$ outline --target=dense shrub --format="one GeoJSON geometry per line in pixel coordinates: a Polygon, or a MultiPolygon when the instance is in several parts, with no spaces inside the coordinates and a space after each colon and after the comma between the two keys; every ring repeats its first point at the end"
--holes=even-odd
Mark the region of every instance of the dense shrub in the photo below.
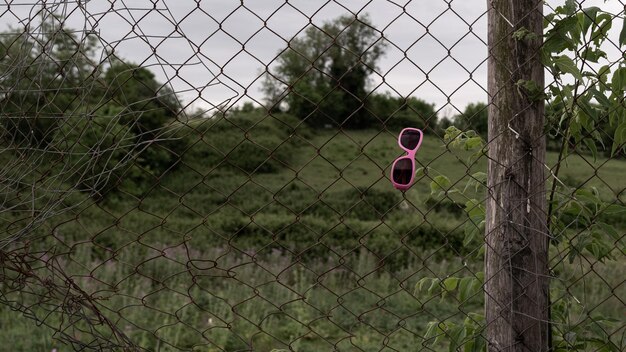
{"type": "Polygon", "coordinates": [[[328,194],[323,198],[326,203],[345,217],[350,218],[355,218],[361,220],[379,220],[389,212],[393,210],[395,206],[401,199],[398,193],[391,190],[387,191],[382,191],[377,189],[355,188],[339,192],[328,194]]]}
{"type": "Polygon", "coordinates": [[[406,127],[424,128],[428,127],[432,129],[437,125],[437,113],[433,104],[430,104],[420,99],[413,97],[404,98],[400,97],[393,97],[388,94],[372,94],[368,99],[368,111],[373,121],[377,121],[374,125],[380,124],[382,121],[386,127],[392,130],[400,130],[406,127]]]}
{"type": "Polygon", "coordinates": [[[233,116],[219,117],[212,119],[191,121],[186,127],[180,128],[176,135],[184,137],[184,143],[192,147],[183,155],[187,163],[201,165],[205,169],[209,166],[226,165],[235,170],[242,170],[247,173],[268,173],[275,172],[285,167],[292,159],[294,139],[290,137],[296,128],[297,124],[289,115],[267,116],[255,112],[251,114],[238,114],[233,116]]]}
{"type": "Polygon", "coordinates": [[[59,173],[64,175],[73,182],[76,188],[89,193],[98,198],[112,190],[119,184],[122,177],[129,173],[133,174],[134,157],[136,152],[135,135],[130,129],[118,123],[115,117],[88,117],[84,116],[66,120],[56,135],[54,143],[55,153],[61,156],[59,173]]]}
{"type": "Polygon", "coordinates": [[[478,133],[483,139],[487,140],[488,136],[488,106],[484,103],[479,102],[475,103],[471,103],[467,105],[462,113],[453,117],[453,125],[463,131],[472,130],[478,133]]]}
{"type": "Polygon", "coordinates": [[[458,203],[448,199],[435,199],[431,197],[426,199],[425,204],[428,209],[431,209],[437,212],[445,212],[459,216],[466,214],[464,208],[458,203]]]}

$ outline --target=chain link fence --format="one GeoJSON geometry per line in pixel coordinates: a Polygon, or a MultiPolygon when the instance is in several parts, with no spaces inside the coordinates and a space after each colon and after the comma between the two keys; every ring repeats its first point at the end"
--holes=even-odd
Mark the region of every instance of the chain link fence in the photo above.
{"type": "Polygon", "coordinates": [[[0,8],[0,342],[16,351],[122,350],[171,351],[536,351],[620,351],[626,348],[625,192],[626,92],[626,18],[622,1],[525,1],[528,13],[515,12],[513,2],[495,1],[179,1],[58,1],[5,1],[0,8]],[[415,183],[406,193],[393,189],[390,181],[391,163],[404,153],[396,142],[403,127],[422,128],[425,137],[416,157],[415,183]],[[513,326],[513,341],[504,345],[491,334],[495,328],[513,326]],[[511,301],[502,301],[491,287],[508,286],[511,301]],[[538,341],[519,337],[539,328],[538,341]],[[538,315],[523,317],[529,305],[538,315]],[[538,62],[540,70],[525,69],[538,62]]]}

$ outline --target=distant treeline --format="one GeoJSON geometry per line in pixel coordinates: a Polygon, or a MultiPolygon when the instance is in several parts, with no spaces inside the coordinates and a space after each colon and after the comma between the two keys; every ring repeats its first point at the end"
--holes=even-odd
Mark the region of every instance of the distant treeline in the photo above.
{"type": "MultiPolygon", "coordinates": [[[[122,60],[99,45],[99,38],[93,33],[66,29],[63,18],[52,16],[41,24],[37,32],[10,30],[0,35],[0,139],[4,145],[16,147],[29,152],[46,151],[51,164],[61,167],[75,187],[99,197],[116,188],[122,179],[140,185],[155,179],[178,164],[189,147],[188,140],[176,134],[172,126],[180,126],[177,120],[185,108],[174,91],[166,84],[157,81],[153,73],[145,67],[122,60]]],[[[302,35],[291,40],[289,46],[279,53],[275,66],[268,71],[264,87],[266,101],[262,104],[239,104],[226,109],[222,117],[253,111],[261,120],[265,116],[277,114],[289,115],[312,130],[333,128],[352,129],[387,129],[395,131],[408,126],[422,128],[441,136],[448,126],[453,125],[463,130],[474,130],[487,140],[487,106],[483,103],[471,103],[452,117],[439,118],[435,105],[413,96],[402,96],[394,92],[376,93],[386,87],[372,87],[371,75],[378,74],[377,63],[388,44],[367,18],[341,17],[320,27],[311,27],[302,35]]],[[[547,104],[548,148],[558,150],[563,143],[563,107],[547,104]]],[[[603,143],[598,143],[598,149],[609,152],[613,134],[608,122],[597,127],[595,133],[601,134],[603,143]]],[[[237,157],[245,158],[256,153],[246,151],[237,157]]],[[[276,168],[267,162],[259,171],[276,168]]],[[[197,118],[216,117],[198,114],[197,118]]],[[[224,158],[234,155],[227,153],[224,158]]]]}

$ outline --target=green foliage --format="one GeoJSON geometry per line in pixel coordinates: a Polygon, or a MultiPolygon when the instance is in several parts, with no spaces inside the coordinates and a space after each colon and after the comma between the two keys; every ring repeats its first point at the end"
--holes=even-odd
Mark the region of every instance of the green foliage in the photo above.
{"type": "Polygon", "coordinates": [[[430,127],[431,131],[437,124],[437,114],[434,105],[414,97],[403,98],[399,97],[394,97],[389,94],[371,94],[367,100],[367,110],[372,115],[371,120],[376,122],[381,121],[388,128],[392,130],[400,130],[406,127],[413,127],[423,129],[430,127]]]}
{"type": "MultiPolygon", "coordinates": [[[[611,223],[606,221],[606,216],[617,214],[626,214],[626,207],[603,200],[596,188],[589,189],[578,186],[570,195],[563,189],[554,200],[553,209],[558,209],[558,215],[553,215],[551,220],[552,232],[560,235],[553,237],[553,245],[558,246],[561,253],[568,253],[569,263],[573,263],[578,257],[592,258],[599,263],[618,260],[626,251],[626,243],[616,228],[617,222],[611,223]],[[576,230],[574,235],[567,230],[576,230]]],[[[561,298],[553,308],[552,320],[558,324],[568,323],[567,328],[558,328],[554,338],[553,345],[556,350],[586,350],[590,347],[605,351],[618,351],[624,342],[618,338],[612,338],[609,332],[619,328],[612,319],[601,316],[584,318],[576,324],[569,324],[571,315],[575,313],[567,306],[563,306],[568,300],[561,297],[564,293],[556,291],[551,295],[561,298]]],[[[466,199],[464,208],[468,220],[465,224],[463,246],[480,245],[480,250],[475,253],[480,257],[484,252],[483,235],[486,214],[483,202],[471,197],[486,186],[486,173],[478,172],[471,175],[463,189],[458,188],[444,175],[435,176],[431,184],[431,196],[454,205],[457,199],[466,199]]],[[[481,333],[484,328],[484,317],[477,315],[463,326],[447,321],[431,321],[424,337],[434,347],[446,342],[452,351],[462,348],[466,351],[484,351],[486,347],[481,333]]],[[[415,291],[421,298],[424,291],[428,295],[425,300],[439,295],[442,300],[452,293],[456,293],[455,298],[461,308],[467,303],[468,297],[472,297],[482,292],[484,277],[466,276],[468,277],[447,277],[443,279],[428,277],[422,278],[416,285],[415,291]]],[[[445,141],[452,147],[469,150],[477,149],[484,153],[484,141],[470,142],[476,135],[474,131],[463,132],[454,127],[446,129],[445,141]]],[[[475,161],[481,158],[485,154],[480,154],[475,161]]]]}
{"type": "Polygon", "coordinates": [[[547,95],[544,92],[544,87],[539,86],[535,81],[527,80],[519,80],[516,84],[519,93],[525,95],[532,102],[542,101],[546,99],[547,95]]]}
{"type": "Polygon", "coordinates": [[[559,231],[560,235],[554,238],[555,243],[561,243],[569,254],[569,262],[573,263],[576,258],[581,255],[595,258],[600,264],[608,260],[618,260],[620,256],[615,254],[615,248],[620,255],[626,252],[626,243],[615,227],[619,222],[607,221],[607,216],[626,214],[626,207],[602,200],[597,189],[578,188],[571,196],[558,195],[554,201],[553,208],[559,209],[559,216],[554,219],[552,224],[555,229],[576,229],[580,232],[575,236],[569,237],[565,231],[559,231]]]}
{"type": "Polygon", "coordinates": [[[484,317],[475,313],[469,313],[462,324],[451,322],[442,323],[434,321],[428,322],[426,334],[423,337],[428,347],[435,348],[442,348],[442,340],[448,340],[448,351],[452,352],[461,350],[465,352],[477,352],[486,350],[486,342],[481,334],[484,329],[484,317]]]}
{"type": "Polygon", "coordinates": [[[79,37],[76,31],[66,28],[62,17],[49,13],[36,34],[28,28],[16,35],[12,30],[0,39],[0,62],[5,71],[1,74],[0,85],[7,90],[1,100],[0,135],[5,145],[36,146],[53,153],[50,157],[63,164],[62,169],[70,173],[69,177],[79,188],[99,198],[108,192],[115,190],[123,174],[132,193],[140,193],[149,177],[158,177],[175,165],[186,146],[182,140],[172,138],[172,132],[167,128],[181,109],[179,101],[170,89],[157,82],[154,76],[148,69],[113,59],[109,66],[104,62],[96,62],[100,50],[95,34],[89,33],[79,37]],[[59,159],[58,152],[69,154],[59,159]]]}
{"type": "Polygon", "coordinates": [[[22,31],[12,30],[2,35],[0,41],[0,82],[3,92],[0,102],[1,115],[0,121],[4,142],[35,146],[44,146],[53,139],[55,129],[62,118],[85,103],[92,93],[85,87],[92,87],[101,71],[101,67],[92,60],[97,47],[95,36],[87,34],[79,38],[71,29],[64,28],[62,19],[54,15],[49,15],[42,24],[37,34],[26,30],[22,31]]]}
{"type": "Polygon", "coordinates": [[[376,67],[376,63],[383,53],[385,45],[379,34],[370,23],[367,15],[356,18],[352,16],[343,16],[325,24],[320,28],[312,25],[305,31],[303,36],[292,39],[286,49],[282,51],[277,61],[277,66],[269,79],[265,81],[264,89],[271,105],[278,106],[284,103],[289,113],[302,119],[311,126],[318,128],[328,125],[355,128],[363,128],[372,125],[371,116],[364,107],[368,93],[366,89],[368,77],[376,67]]]}
{"type": "Polygon", "coordinates": [[[483,156],[486,154],[486,149],[487,143],[478,133],[473,130],[469,130],[463,131],[454,126],[450,126],[445,130],[444,139],[444,143],[451,148],[459,148],[468,151],[473,152],[468,159],[468,164],[473,164],[483,156]]]}
{"type": "Polygon", "coordinates": [[[181,108],[174,93],[166,86],[157,82],[153,73],[142,67],[116,60],[110,66],[102,78],[107,89],[106,96],[101,98],[111,101],[117,105],[124,107],[125,111],[121,122],[131,126],[134,132],[143,140],[153,138],[158,131],[179,112],[181,108]]]}
{"type": "Polygon", "coordinates": [[[170,88],[156,81],[154,74],[145,68],[124,62],[116,59],[106,71],[102,79],[107,91],[99,98],[124,108],[120,113],[120,123],[131,128],[137,137],[136,141],[141,147],[142,152],[138,159],[140,165],[157,176],[177,163],[180,156],[187,146],[182,139],[172,138],[172,134],[168,129],[181,109],[180,102],[170,88]]]}
{"type": "Polygon", "coordinates": [[[603,45],[607,40],[607,34],[613,23],[613,15],[597,7],[585,8],[577,12],[575,5],[568,4],[556,8],[555,12],[546,16],[545,27],[545,42],[543,48],[543,62],[556,80],[549,88],[552,99],[548,101],[547,114],[550,134],[561,146],[566,155],[570,144],[586,146],[580,149],[592,154],[595,159],[599,150],[604,150],[607,155],[614,156],[621,153],[624,149],[626,138],[623,127],[626,123],[622,95],[625,86],[623,62],[615,63],[608,61],[603,45]],[[592,69],[591,62],[600,65],[600,69],[592,69]],[[572,83],[568,80],[568,76],[574,79],[572,83]],[[611,70],[613,74],[609,81],[611,70]]]}
{"type": "Polygon", "coordinates": [[[58,172],[68,173],[75,184],[75,188],[89,193],[98,199],[116,187],[134,164],[134,158],[136,146],[135,136],[130,129],[118,123],[119,115],[95,117],[87,116],[66,119],[64,123],[56,134],[53,143],[55,150],[63,158],[59,161],[63,166],[58,172]]]}
{"type": "MultiPolygon", "coordinates": [[[[484,351],[486,347],[486,342],[482,334],[484,330],[484,315],[476,313],[468,313],[461,324],[450,321],[431,321],[427,324],[424,336],[426,347],[441,349],[444,339],[448,344],[449,351],[484,351]]],[[[463,307],[473,302],[481,302],[484,282],[484,274],[480,272],[474,276],[462,277],[447,277],[443,279],[423,277],[415,285],[415,295],[422,301],[427,301],[440,296],[442,301],[448,296],[453,296],[463,307]]]]}
{"type": "Polygon", "coordinates": [[[581,303],[573,299],[565,298],[561,298],[551,306],[551,310],[552,318],[556,321],[561,322],[560,326],[554,328],[553,343],[553,350],[561,352],[570,351],[587,351],[589,350],[607,352],[616,352],[623,351],[626,346],[626,339],[620,339],[610,335],[610,331],[620,328],[621,322],[620,320],[608,318],[598,315],[589,315],[585,310],[581,303]]]}
{"type": "Polygon", "coordinates": [[[332,197],[326,197],[325,202],[327,204],[336,211],[347,216],[362,220],[379,220],[386,214],[394,209],[395,205],[399,203],[401,199],[400,195],[392,190],[384,191],[373,189],[358,188],[344,191],[337,194],[333,194],[332,197]]]}
{"type": "MultiPolygon", "coordinates": [[[[94,275],[105,282],[121,282],[118,293],[102,303],[116,311],[129,305],[133,297],[146,297],[146,304],[170,313],[184,306],[177,318],[188,324],[141,306],[124,309],[124,317],[143,329],[126,327],[129,337],[146,349],[157,349],[158,341],[151,332],[167,323],[173,326],[161,329],[161,339],[189,349],[208,338],[221,348],[227,344],[244,347],[233,334],[240,335],[248,349],[263,350],[287,348],[265,334],[290,342],[303,327],[284,313],[308,323],[321,311],[333,313],[333,320],[319,319],[315,328],[319,335],[300,339],[301,344],[292,348],[316,351],[331,346],[321,339],[348,333],[355,337],[344,348],[379,349],[382,343],[366,324],[394,330],[400,320],[411,333],[393,333],[386,344],[400,351],[418,349],[449,350],[449,336],[466,336],[454,339],[462,351],[482,346],[479,338],[482,327],[482,284],[468,272],[481,272],[477,250],[484,238],[480,229],[467,245],[467,219],[482,216],[484,157],[477,161],[479,167],[466,179],[467,167],[458,159],[474,152],[465,150],[464,141],[448,150],[437,138],[426,138],[417,157],[428,167],[417,172],[419,180],[405,198],[391,188],[376,169],[364,175],[360,169],[375,168],[362,159],[355,160],[362,146],[349,146],[366,140],[368,156],[381,164],[396,156],[396,139],[387,135],[377,137],[378,131],[350,131],[350,138],[327,131],[312,133],[297,118],[282,114],[267,115],[257,112],[233,114],[224,118],[196,120],[176,128],[175,138],[185,138],[193,147],[184,154],[182,166],[163,176],[160,187],[144,195],[138,208],[137,199],[124,193],[104,199],[98,206],[85,209],[78,222],[71,216],[57,231],[74,250],[58,249],[73,254],[65,269],[69,274],[96,267],[94,275]],[[290,146],[289,165],[299,170],[297,179],[291,168],[280,166],[275,172],[247,174],[235,166],[209,157],[224,135],[245,139],[245,130],[253,141],[258,133],[304,139],[290,146]],[[441,200],[457,209],[456,213],[449,212],[446,205],[436,213],[428,200],[429,184],[441,172],[458,191],[441,200]],[[355,186],[328,187],[338,179],[329,163],[323,164],[312,145],[329,147],[318,152],[343,169],[342,178],[355,186]],[[429,296],[430,281],[423,283],[421,292],[413,291],[421,279],[432,276],[444,279],[449,289],[441,299],[442,287],[437,283],[429,296]],[[432,345],[438,335],[427,334],[433,319],[446,317],[441,326],[448,332],[432,345]],[[395,314],[362,314],[362,322],[350,312],[376,311],[381,296],[385,296],[384,307],[395,314]],[[231,305],[251,299],[249,303],[237,305],[237,312],[252,323],[233,317],[231,305]],[[294,261],[312,270],[284,271],[294,261]],[[290,302],[279,311],[265,302],[290,302]],[[219,258],[219,268],[203,269],[213,264],[205,258],[219,258]],[[337,307],[337,297],[327,292],[341,292],[344,305],[337,307]],[[189,299],[173,290],[190,294],[195,305],[189,305],[189,299]],[[477,200],[478,207],[468,206],[468,197],[477,200]],[[399,277],[408,292],[398,292],[399,277]],[[190,289],[189,274],[198,280],[190,289]],[[166,280],[171,290],[164,290],[160,282],[166,280]],[[282,285],[263,284],[276,281],[276,272],[282,285]],[[259,296],[245,283],[256,285],[259,296]],[[260,333],[254,324],[262,325],[265,333],[260,333]],[[306,292],[304,301],[296,292],[306,292]],[[253,255],[257,264],[249,264],[253,255]],[[310,170],[302,166],[313,163],[310,170]],[[112,219],[120,221],[111,227],[112,219]]],[[[597,290],[587,302],[614,317],[622,302],[602,303],[612,294],[609,288],[620,282],[622,268],[617,261],[613,267],[595,265],[585,284],[597,290]]],[[[31,336],[18,344],[27,350],[55,346],[48,331],[32,328],[31,319],[19,324],[13,311],[0,314],[1,338],[31,336]]],[[[611,186],[619,184],[623,161],[598,161],[611,167],[606,179],[611,186]]],[[[568,169],[572,185],[587,178],[586,171],[572,161],[568,169]]],[[[615,224],[621,213],[613,206],[600,222],[615,224]]],[[[573,275],[553,282],[578,282],[581,277],[573,275]]],[[[52,238],[48,244],[32,243],[37,246],[61,245],[52,238]]],[[[578,287],[569,289],[582,298],[578,287]]],[[[569,242],[561,236],[562,249],[569,242]]]]}
{"type": "Polygon", "coordinates": [[[531,31],[524,27],[522,27],[513,33],[513,38],[520,41],[530,41],[534,40],[539,39],[539,36],[535,33],[531,31]]]}
{"type": "MultiPolygon", "coordinates": [[[[122,327],[132,340],[149,350],[165,349],[159,338],[190,350],[208,338],[222,349],[282,350],[323,350],[330,347],[325,339],[350,335],[335,348],[374,350],[382,346],[371,326],[395,332],[384,337],[386,346],[398,350],[414,350],[419,340],[427,350],[483,351],[482,289],[484,281],[478,270],[484,231],[486,107],[472,103],[459,118],[466,126],[445,128],[445,146],[432,138],[425,140],[417,159],[423,164],[412,192],[402,195],[392,190],[381,173],[395,154],[395,140],[376,131],[319,132],[302,127],[302,119],[310,114],[313,121],[324,118],[306,99],[328,101],[328,110],[342,97],[305,61],[293,60],[293,72],[307,72],[293,88],[306,97],[294,103],[306,115],[268,114],[247,104],[222,116],[181,123],[173,121],[178,105],[146,69],[121,62],[100,78],[108,89],[94,97],[106,96],[107,105],[85,104],[79,114],[67,117],[52,140],[73,171],[65,185],[76,183],[98,196],[115,187],[122,174],[133,189],[152,173],[161,185],[138,199],[123,191],[76,216],[70,215],[48,226],[64,240],[56,242],[59,260],[69,255],[65,268],[76,280],[93,275],[94,292],[111,292],[102,282],[118,283],[116,294],[100,302],[114,312],[122,312],[130,324],[122,327]],[[220,258],[215,267],[202,269],[197,258],[220,258]],[[169,167],[175,154],[182,154],[181,167],[164,174],[169,167]],[[313,322],[317,336],[306,335],[313,323],[304,327],[300,322],[313,322]],[[433,314],[448,319],[427,322],[433,314]],[[454,271],[446,263],[462,261],[454,271]],[[183,153],[176,152],[177,146],[191,147],[183,153]],[[330,94],[318,95],[316,84],[330,94]],[[287,347],[275,340],[296,342],[287,347]],[[332,316],[332,320],[318,319],[320,314],[332,316]],[[437,277],[424,277],[425,269],[437,277]],[[195,280],[190,287],[189,273],[195,280]]],[[[554,343],[555,350],[624,350],[612,333],[620,326],[610,319],[586,310],[561,296],[581,293],[591,308],[617,295],[605,280],[620,282],[619,264],[614,272],[605,267],[625,252],[623,241],[624,208],[619,201],[608,202],[606,193],[622,179],[623,163],[615,160],[609,183],[575,190],[558,186],[551,220],[554,250],[566,257],[557,273],[563,286],[553,292],[554,343]],[[585,280],[562,276],[570,260],[600,262],[587,268],[590,286],[599,290],[594,299],[571,283],[585,280]],[[606,270],[603,279],[590,274],[606,270]]],[[[618,150],[620,145],[592,133],[611,125],[617,132],[622,112],[608,109],[626,89],[624,69],[605,67],[593,77],[580,69],[582,81],[590,77],[594,85],[588,90],[565,84],[551,90],[551,131],[559,138],[583,143],[595,154],[594,147],[618,150]]],[[[371,95],[367,109],[391,127],[427,127],[435,116],[433,107],[417,99],[371,95]]],[[[50,336],[16,324],[10,313],[0,310],[5,340],[19,339],[15,348],[50,350],[53,345],[40,339],[27,346],[27,337],[50,336]]],[[[568,22],[556,22],[552,37],[546,41],[547,50],[577,44],[568,22]]],[[[552,66],[557,75],[579,76],[560,51],[552,66]]],[[[570,181],[557,175],[575,188],[588,181],[583,168],[569,167],[570,181]]],[[[540,89],[527,82],[520,82],[520,93],[536,96],[540,89]]],[[[596,24],[576,18],[581,27],[593,32],[596,24]]],[[[351,70],[339,65],[324,72],[334,75],[351,70]]],[[[46,310],[47,321],[60,324],[62,318],[46,310]]],[[[585,53],[588,60],[604,57],[599,51],[585,53]]],[[[7,224],[22,214],[5,214],[7,224]]],[[[571,1],[562,13],[575,14],[571,1]]],[[[519,33],[520,40],[534,40],[526,33],[519,33]]],[[[364,73],[355,69],[353,78],[360,79],[364,73]]],[[[301,47],[305,56],[316,48],[301,47]]]]}
{"type": "MultiPolygon", "coordinates": [[[[468,104],[462,114],[454,116],[451,123],[458,129],[465,131],[473,131],[487,141],[488,125],[488,108],[486,104],[481,102],[477,103],[472,103],[468,104]]],[[[444,131],[450,126],[442,126],[444,131]]]]}
{"type": "MultiPolygon", "coordinates": [[[[599,148],[610,149],[610,156],[614,156],[623,149],[626,141],[623,94],[626,89],[626,69],[621,62],[617,64],[609,63],[598,70],[591,70],[587,62],[600,63],[607,58],[602,45],[612,24],[613,16],[596,7],[578,10],[574,1],[569,1],[545,17],[545,41],[542,47],[544,63],[555,79],[549,88],[549,96],[536,83],[522,80],[517,82],[518,92],[532,101],[548,98],[547,129],[552,138],[560,144],[561,157],[567,156],[569,145],[580,146],[597,158],[599,148]]],[[[626,245],[618,229],[620,221],[606,221],[616,214],[626,214],[626,208],[618,201],[603,199],[598,190],[578,183],[573,187],[554,184],[551,197],[550,230],[553,235],[551,244],[568,257],[570,266],[581,257],[598,265],[617,260],[626,252],[626,245]]],[[[564,297],[571,293],[573,283],[565,291],[554,289],[550,296],[558,298],[552,306],[553,335],[552,348],[557,351],[588,350],[617,351],[622,349],[624,341],[611,333],[620,329],[610,318],[599,315],[592,315],[583,309],[584,303],[577,307],[564,297]]],[[[476,254],[480,256],[485,251],[482,239],[486,215],[480,191],[486,183],[485,173],[473,173],[462,190],[445,175],[436,175],[431,182],[431,196],[436,200],[448,202],[464,208],[468,219],[465,226],[464,246],[478,243],[482,247],[476,254]]],[[[433,346],[441,345],[444,339],[450,350],[481,351],[487,349],[478,333],[484,328],[484,319],[475,319],[476,325],[463,326],[447,321],[432,321],[424,337],[433,346]]],[[[458,123],[458,116],[454,122],[462,127],[446,127],[444,139],[448,147],[475,151],[468,163],[478,162],[485,153],[486,145],[480,132],[481,127],[458,123]]],[[[424,278],[416,285],[416,294],[423,292],[426,286],[428,296],[446,296],[455,291],[459,309],[463,310],[461,294],[475,278],[469,277],[424,278]],[[464,280],[468,280],[462,289],[458,288],[464,280]]],[[[515,40],[534,40],[527,30],[521,29],[513,34],[515,40]]]]}
{"type": "Polygon", "coordinates": [[[293,147],[300,139],[295,135],[291,135],[298,123],[296,119],[286,114],[278,114],[266,115],[256,112],[249,114],[239,114],[226,117],[220,117],[208,120],[204,119],[193,121],[188,124],[174,125],[178,130],[173,136],[182,141],[182,145],[191,145],[196,146],[183,154],[183,159],[192,164],[200,164],[199,169],[209,170],[214,167],[225,167],[248,173],[272,173],[288,166],[293,156],[293,147]]]}
{"type": "Polygon", "coordinates": [[[371,115],[371,120],[377,122],[373,125],[377,125],[379,121],[388,128],[394,131],[399,131],[406,127],[413,127],[432,131],[437,124],[437,113],[435,106],[415,97],[401,98],[399,97],[395,98],[388,94],[372,94],[367,99],[367,109],[371,115]]]}

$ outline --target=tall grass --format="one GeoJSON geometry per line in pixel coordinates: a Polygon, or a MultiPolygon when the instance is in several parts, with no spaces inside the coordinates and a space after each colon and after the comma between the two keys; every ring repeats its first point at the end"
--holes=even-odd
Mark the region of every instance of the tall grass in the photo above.
{"type": "MultiPolygon", "coordinates": [[[[103,264],[86,248],[78,250],[62,264],[65,271],[74,273],[74,280],[86,294],[102,299],[103,313],[138,345],[149,350],[168,351],[178,348],[202,351],[231,351],[249,349],[264,351],[290,347],[302,351],[327,350],[336,346],[343,350],[375,350],[385,345],[402,350],[421,343],[425,325],[429,320],[449,317],[459,321],[463,317],[454,305],[434,297],[423,301],[414,296],[414,286],[420,278],[429,275],[441,275],[464,268],[461,262],[427,260],[422,262],[415,260],[395,272],[387,271],[377,257],[363,249],[346,254],[339,261],[329,258],[306,262],[287,256],[275,250],[265,254],[253,253],[234,253],[230,248],[216,248],[204,253],[177,246],[162,249],[162,254],[150,260],[134,258],[134,254],[124,252],[103,264]],[[185,266],[177,263],[192,263],[185,266]]],[[[0,323],[7,328],[3,329],[1,339],[28,335],[29,339],[20,341],[20,350],[49,349],[55,346],[60,352],[69,348],[50,341],[51,328],[32,328],[33,323],[3,309],[0,323]],[[9,324],[15,318],[19,324],[9,324]]],[[[62,313],[46,316],[46,325],[61,326],[62,313]]],[[[480,309],[478,300],[470,305],[474,309],[480,309]]]]}
{"type": "MultiPolygon", "coordinates": [[[[32,233],[30,245],[36,276],[26,279],[31,291],[14,291],[2,286],[2,303],[23,303],[34,321],[0,304],[0,341],[15,341],[14,350],[66,351],[74,348],[52,339],[60,333],[88,342],[92,333],[114,342],[114,335],[104,324],[91,326],[73,318],[94,316],[88,308],[68,311],[67,293],[92,296],[100,313],[139,346],[152,351],[194,350],[219,351],[290,349],[298,351],[320,351],[336,349],[343,351],[429,350],[423,337],[429,320],[460,322],[468,313],[482,311],[482,295],[462,303],[453,296],[415,294],[415,284],[423,277],[465,276],[482,271],[482,258],[474,256],[478,247],[463,246],[463,226],[467,218],[457,205],[430,199],[429,177],[444,173],[455,185],[470,173],[486,170],[485,160],[470,164],[466,153],[450,149],[428,135],[418,154],[418,163],[429,170],[427,176],[418,179],[411,191],[403,195],[392,190],[386,177],[390,162],[401,153],[392,134],[376,131],[326,131],[314,133],[286,115],[260,121],[258,116],[200,121],[178,131],[189,147],[176,169],[164,175],[152,175],[153,185],[122,184],[119,193],[48,220],[32,233]],[[50,294],[41,283],[49,279],[57,290],[50,294]],[[71,280],[82,292],[68,287],[71,280]]],[[[584,259],[559,265],[553,287],[565,292],[554,300],[574,297],[585,305],[587,312],[621,319],[625,300],[623,252],[617,262],[602,263],[584,259]]],[[[598,160],[599,173],[591,172],[584,157],[570,157],[562,172],[565,182],[598,187],[603,197],[615,200],[626,162],[598,160]]],[[[13,226],[23,213],[3,216],[3,227],[13,226]]],[[[72,202],[85,201],[73,194],[72,202]]],[[[549,153],[548,160],[556,160],[556,155],[549,153]]],[[[614,219],[623,231],[623,221],[614,219]]]]}

